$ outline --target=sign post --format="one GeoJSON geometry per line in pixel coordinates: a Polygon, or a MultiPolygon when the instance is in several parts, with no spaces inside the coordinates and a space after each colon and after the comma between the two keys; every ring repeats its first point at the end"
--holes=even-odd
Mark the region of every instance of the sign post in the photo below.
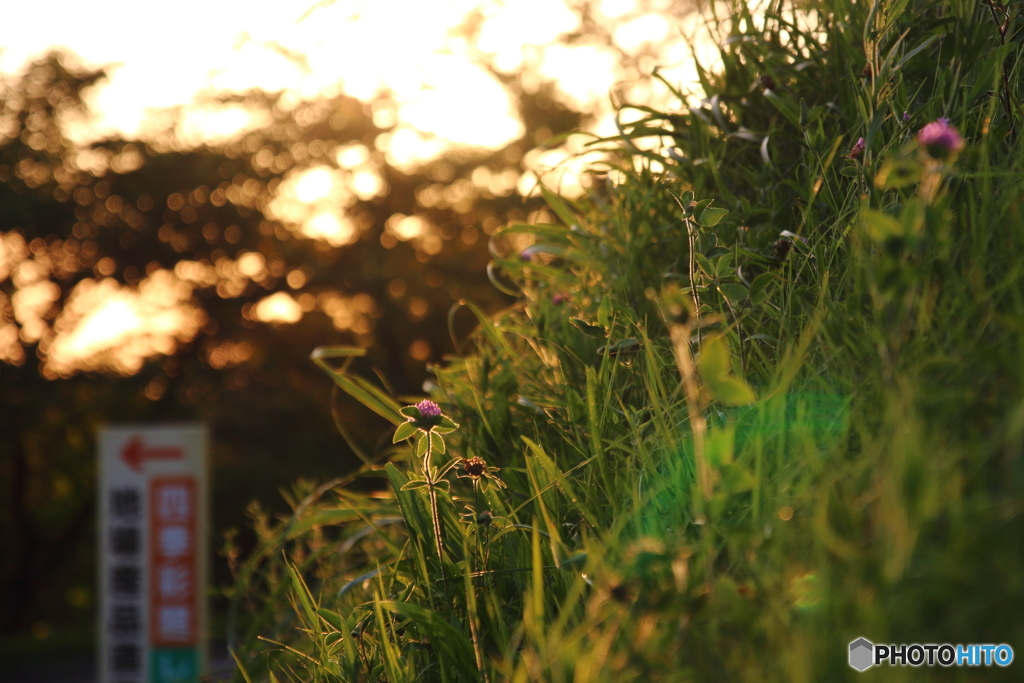
{"type": "Polygon", "coordinates": [[[113,426],[102,429],[99,441],[99,659],[100,683],[195,683],[207,673],[206,638],[208,622],[206,593],[207,569],[206,539],[208,526],[207,432],[198,424],[171,425],[113,426]]]}

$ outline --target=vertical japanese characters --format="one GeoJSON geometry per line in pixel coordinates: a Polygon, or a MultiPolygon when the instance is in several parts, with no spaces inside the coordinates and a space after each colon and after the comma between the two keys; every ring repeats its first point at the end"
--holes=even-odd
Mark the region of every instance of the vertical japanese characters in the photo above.
{"type": "Polygon", "coordinates": [[[144,599],[143,573],[144,509],[144,490],[140,481],[135,485],[123,483],[108,489],[105,503],[108,511],[105,538],[110,559],[105,577],[110,595],[105,622],[108,647],[104,655],[108,669],[117,683],[133,683],[143,680],[143,653],[145,633],[143,627],[144,599]]]}
{"type": "Polygon", "coordinates": [[[195,481],[190,477],[161,477],[150,480],[152,508],[150,519],[152,541],[150,545],[151,590],[150,594],[151,616],[151,642],[154,647],[167,646],[195,645],[197,637],[197,620],[196,591],[197,579],[196,546],[196,510],[195,481]]]}

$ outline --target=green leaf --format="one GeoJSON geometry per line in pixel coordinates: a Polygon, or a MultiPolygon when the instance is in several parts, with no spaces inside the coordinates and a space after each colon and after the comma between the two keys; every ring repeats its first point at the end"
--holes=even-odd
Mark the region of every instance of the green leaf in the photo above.
{"type": "Polygon", "coordinates": [[[570,478],[560,471],[554,462],[542,447],[525,436],[520,435],[521,440],[531,449],[534,458],[538,461],[550,480],[554,482],[577,508],[581,515],[592,525],[598,524],[597,518],[591,513],[587,506],[582,505],[578,499],[575,489],[572,485],[570,478]]]}
{"type": "Polygon", "coordinates": [[[359,512],[351,507],[341,509],[317,509],[304,515],[286,528],[285,537],[290,540],[298,537],[315,528],[340,525],[355,521],[360,519],[359,512]]]}
{"type": "Polygon", "coordinates": [[[721,278],[731,274],[735,270],[732,266],[733,252],[728,252],[715,258],[715,268],[716,272],[721,278]]]}
{"type": "Polygon", "coordinates": [[[702,254],[698,252],[694,252],[693,257],[702,270],[710,277],[713,278],[716,276],[716,271],[707,258],[702,254]]]}
{"type": "Polygon", "coordinates": [[[712,203],[714,199],[706,199],[698,202],[693,209],[692,214],[695,220],[699,222],[703,213],[712,203]]]}
{"type": "Polygon", "coordinates": [[[324,621],[338,632],[345,633],[344,620],[338,613],[323,608],[319,608],[314,611],[324,621]]]}
{"type": "Polygon", "coordinates": [[[444,439],[439,435],[435,433],[430,439],[431,447],[431,452],[434,454],[444,454],[446,451],[446,445],[444,439]]]}
{"type": "Polygon", "coordinates": [[[715,400],[725,405],[734,407],[752,404],[756,399],[756,395],[751,387],[743,380],[734,376],[725,378],[719,378],[707,384],[715,400]]]}
{"type": "Polygon", "coordinates": [[[572,569],[577,567],[581,567],[586,564],[587,558],[588,556],[586,552],[579,552],[567,558],[558,564],[558,567],[562,569],[572,569]]]}
{"type": "Polygon", "coordinates": [[[421,416],[419,409],[415,406],[408,406],[401,408],[400,412],[404,416],[413,420],[419,420],[421,416]]]}
{"type": "Polygon", "coordinates": [[[541,191],[545,200],[558,217],[567,226],[573,225],[576,221],[576,217],[563,199],[541,186],[541,191]]]}
{"type": "Polygon", "coordinates": [[[902,158],[891,160],[885,163],[875,177],[875,186],[884,190],[905,188],[920,181],[923,173],[923,165],[915,159],[902,158]]]}
{"type": "Polygon", "coordinates": [[[423,479],[411,479],[401,487],[401,490],[404,491],[412,490],[427,486],[427,481],[423,479]]]}
{"type": "Polygon", "coordinates": [[[399,413],[400,408],[399,404],[387,394],[361,378],[350,376],[343,370],[339,371],[329,365],[326,359],[343,357],[348,358],[364,356],[367,350],[357,347],[326,346],[315,348],[310,357],[314,363],[330,376],[335,383],[344,391],[368,408],[397,425],[403,421],[399,413]]]}
{"type": "MultiPolygon", "coordinates": [[[[453,667],[454,676],[451,680],[479,680],[475,665],[474,653],[470,638],[463,632],[462,628],[456,628],[449,619],[436,612],[416,604],[396,601],[380,601],[376,604],[385,609],[407,618],[416,625],[417,630],[424,634],[429,634],[431,645],[449,666],[453,667]]],[[[392,673],[387,680],[409,680],[392,673]]],[[[464,622],[455,622],[461,627],[464,622]]],[[[396,662],[396,672],[400,670],[396,662]]],[[[381,632],[388,633],[382,627],[381,632]]],[[[387,623],[381,619],[381,624],[387,623]]]]}
{"type": "Polygon", "coordinates": [[[514,284],[510,284],[503,282],[499,271],[500,265],[495,261],[490,261],[486,267],[486,273],[491,284],[500,291],[510,296],[516,297],[521,295],[521,293],[514,284]]]}
{"type": "Polygon", "coordinates": [[[792,98],[769,89],[765,89],[763,94],[789,122],[798,127],[800,126],[800,113],[797,105],[792,98]]]}
{"type": "Polygon", "coordinates": [[[711,378],[719,378],[727,375],[730,368],[730,361],[729,352],[724,340],[721,336],[709,336],[703,342],[697,362],[699,373],[706,382],[711,378]]]}
{"type": "Polygon", "coordinates": [[[728,210],[720,208],[706,208],[697,220],[700,225],[704,227],[712,227],[718,224],[723,217],[729,213],[728,210]]]}
{"type": "MultiPolygon", "coordinates": [[[[429,539],[431,535],[431,525],[429,519],[418,498],[415,494],[402,490],[409,480],[406,476],[395,467],[393,463],[386,463],[385,472],[394,491],[404,519],[410,530],[410,536],[421,539],[429,539]]],[[[385,534],[382,538],[386,538],[385,534]]]]}
{"type": "Polygon", "coordinates": [[[298,596],[302,610],[306,617],[308,626],[312,627],[316,624],[315,611],[316,606],[311,593],[300,574],[296,569],[292,563],[286,560],[285,565],[292,583],[293,590],[298,596]]]}
{"type": "Polygon", "coordinates": [[[602,327],[606,329],[610,326],[612,310],[612,302],[610,296],[604,296],[598,308],[597,317],[598,324],[602,327]]]}
{"type": "Polygon", "coordinates": [[[406,422],[398,426],[393,437],[393,443],[397,443],[405,440],[413,436],[418,431],[413,422],[406,422]]]}
{"type": "Polygon", "coordinates": [[[730,301],[741,301],[747,298],[749,291],[745,286],[735,283],[724,283],[719,285],[719,289],[730,301]]]}
{"type": "Polygon", "coordinates": [[[519,233],[531,234],[544,239],[563,242],[567,239],[568,231],[566,227],[554,224],[542,224],[512,223],[508,227],[498,230],[494,235],[497,236],[519,233]]]}
{"type": "Polygon", "coordinates": [[[774,274],[767,272],[756,277],[751,284],[749,295],[753,304],[761,304],[767,297],[767,288],[775,278],[774,274]]]}
{"type": "Polygon", "coordinates": [[[600,337],[606,337],[607,334],[604,328],[599,326],[590,324],[578,318],[570,318],[570,323],[589,336],[600,337]]]}
{"type": "Polygon", "coordinates": [[[732,462],[735,446],[735,429],[733,425],[729,424],[709,431],[705,444],[705,450],[708,460],[717,467],[721,467],[732,462]]]}
{"type": "Polygon", "coordinates": [[[415,444],[415,453],[417,457],[421,457],[426,454],[427,450],[427,443],[428,439],[426,434],[421,433],[418,437],[415,444]]]}
{"type": "Polygon", "coordinates": [[[902,229],[902,236],[919,234],[926,222],[932,225],[948,225],[948,219],[946,211],[941,202],[936,205],[925,205],[920,197],[915,197],[907,202],[902,209],[900,218],[902,229]]]}
{"type": "Polygon", "coordinates": [[[229,647],[228,650],[236,664],[238,670],[246,683],[253,683],[246,668],[237,654],[233,649],[229,647]]]}
{"type": "Polygon", "coordinates": [[[691,208],[694,198],[693,192],[688,190],[683,192],[681,196],[669,191],[669,193],[677,203],[682,213],[682,218],[688,218],[692,216],[693,212],[691,208]]]}
{"type": "Polygon", "coordinates": [[[457,457],[452,459],[439,470],[438,470],[436,474],[435,479],[440,479],[446,476],[450,470],[463,459],[457,457]]]}
{"type": "Polygon", "coordinates": [[[614,344],[600,347],[597,351],[598,355],[602,355],[606,352],[612,356],[639,351],[640,345],[637,339],[633,338],[626,338],[614,344]]]}
{"type": "Polygon", "coordinates": [[[757,399],[752,388],[742,379],[731,375],[731,357],[724,338],[720,336],[710,336],[704,340],[697,363],[700,376],[712,398],[728,406],[736,406],[747,405],[757,399]]]}
{"type": "Polygon", "coordinates": [[[555,257],[565,257],[568,253],[566,248],[561,246],[541,243],[534,243],[519,253],[529,255],[543,253],[551,255],[555,257]]]}
{"type": "Polygon", "coordinates": [[[878,241],[883,241],[891,237],[902,236],[904,233],[903,228],[898,220],[880,211],[866,208],[862,208],[860,214],[861,223],[865,231],[871,239],[878,241]]]}
{"type": "Polygon", "coordinates": [[[722,476],[719,486],[722,490],[731,493],[740,493],[752,490],[756,486],[756,481],[753,475],[750,471],[736,463],[731,463],[723,466],[720,469],[722,476]]]}

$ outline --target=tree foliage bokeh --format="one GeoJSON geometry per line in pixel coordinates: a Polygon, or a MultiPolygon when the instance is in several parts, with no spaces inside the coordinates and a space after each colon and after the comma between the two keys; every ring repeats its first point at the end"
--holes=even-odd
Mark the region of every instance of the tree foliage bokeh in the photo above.
{"type": "MultiPolygon", "coordinates": [[[[518,170],[526,139],[498,151],[451,154],[408,174],[388,166],[372,144],[379,132],[365,103],[343,96],[281,108],[279,95],[254,92],[230,98],[270,114],[272,124],[222,145],[181,150],[137,140],[107,139],[80,149],[66,138],[63,123],[87,115],[80,95],[104,74],[68,68],[62,55],[52,54],[28,67],[19,79],[4,84],[0,152],[0,482],[0,535],[6,542],[0,563],[1,625],[8,634],[40,622],[88,621],[92,584],[94,435],[103,422],[202,419],[213,427],[214,518],[218,531],[245,524],[244,507],[254,497],[271,503],[298,476],[326,478],[348,470],[358,461],[336,430],[335,419],[371,451],[378,432],[370,417],[330,395],[329,385],[307,359],[313,346],[329,343],[357,343],[371,349],[366,363],[398,394],[419,392],[427,366],[452,350],[448,311],[463,298],[492,311],[508,300],[487,281],[488,234],[535,209],[507,183],[494,192],[472,180],[518,170]],[[371,167],[379,185],[344,211],[355,231],[343,244],[304,236],[297,225],[276,220],[272,204],[279,188],[313,168],[322,174],[343,172],[346,158],[371,167]],[[108,345],[87,336],[123,323],[130,322],[108,345]],[[122,317],[89,315],[114,301],[122,317]],[[415,216],[412,227],[395,225],[404,216],[415,216]]],[[[542,95],[520,100],[524,120],[559,134],[577,127],[581,115],[542,95]]],[[[470,315],[453,317],[456,337],[473,323],[470,315]]]]}
{"type": "MultiPolygon", "coordinates": [[[[359,459],[336,429],[340,424],[358,448],[373,452],[387,431],[368,413],[331,393],[330,384],[308,359],[311,349],[322,344],[360,344],[369,350],[358,371],[377,375],[397,395],[417,394],[428,375],[426,364],[441,361],[476,322],[461,299],[493,312],[511,301],[488,281],[489,246],[503,255],[526,246],[490,236],[511,221],[545,221],[541,201],[522,196],[517,180],[533,171],[546,146],[612,112],[606,85],[620,80],[639,90],[617,93],[633,102],[648,100],[653,66],[688,59],[693,45],[676,31],[693,7],[660,0],[617,3],[570,0],[549,5],[549,25],[517,3],[467,5],[464,23],[448,32],[507,93],[525,133],[500,149],[455,148],[417,167],[394,167],[379,143],[395,123],[374,114],[396,110],[386,91],[370,102],[339,94],[303,99],[291,93],[212,93],[202,104],[248,111],[261,126],[217,143],[183,143],[188,111],[162,112],[164,129],[134,140],[116,136],[84,144],[68,131],[93,116],[84,103],[107,76],[103,70],[83,69],[72,55],[52,53],[24,67],[20,75],[0,80],[0,540],[0,596],[0,632],[6,635],[92,624],[94,445],[95,430],[105,422],[200,419],[212,426],[215,533],[238,527],[245,546],[246,505],[255,498],[272,507],[297,477],[324,479],[352,470],[359,459]],[[571,66],[566,74],[555,76],[539,56],[549,47],[553,61],[571,66]],[[518,13],[529,22],[507,30],[504,21],[518,13]],[[601,93],[581,94],[596,82],[601,93]]],[[[218,583],[227,580],[225,563],[218,561],[218,583]]],[[[284,57],[304,61],[282,46],[284,57]]]]}

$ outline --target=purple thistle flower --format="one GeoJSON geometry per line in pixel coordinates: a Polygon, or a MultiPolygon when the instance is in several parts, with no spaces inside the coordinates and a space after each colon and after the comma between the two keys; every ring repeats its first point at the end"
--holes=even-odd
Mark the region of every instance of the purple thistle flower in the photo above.
{"type": "Polygon", "coordinates": [[[926,125],[919,132],[917,138],[918,143],[925,147],[929,155],[937,159],[944,159],[963,148],[965,144],[957,129],[951,125],[948,119],[942,118],[926,125]]]}
{"type": "Polygon", "coordinates": [[[909,113],[909,111],[904,111],[902,118],[902,121],[905,123],[909,121],[911,117],[909,113]]]}
{"type": "Polygon", "coordinates": [[[860,158],[865,149],[866,144],[864,138],[861,136],[853,146],[847,156],[848,159],[855,160],[860,158]]]}
{"type": "Polygon", "coordinates": [[[430,400],[424,400],[418,403],[414,406],[419,410],[421,417],[426,418],[433,418],[441,416],[442,413],[440,407],[434,402],[430,400]]]}

